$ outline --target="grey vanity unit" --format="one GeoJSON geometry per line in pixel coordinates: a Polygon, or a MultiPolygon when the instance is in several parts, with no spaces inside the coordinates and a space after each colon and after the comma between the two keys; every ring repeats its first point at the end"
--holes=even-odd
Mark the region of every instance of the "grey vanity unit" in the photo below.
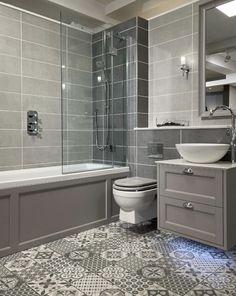
{"type": "Polygon", "coordinates": [[[183,159],[178,159],[174,160],[157,161],[158,195],[158,226],[160,229],[170,231],[182,236],[210,245],[223,249],[228,249],[236,245],[236,165],[226,162],[221,162],[210,164],[196,164],[184,161],[183,159]]]}

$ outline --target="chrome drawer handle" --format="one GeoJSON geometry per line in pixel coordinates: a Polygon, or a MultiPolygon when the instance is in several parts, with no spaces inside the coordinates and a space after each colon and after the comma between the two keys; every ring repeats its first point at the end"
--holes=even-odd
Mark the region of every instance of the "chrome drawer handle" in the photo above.
{"type": "Polygon", "coordinates": [[[184,208],[189,209],[193,209],[193,204],[190,202],[184,202],[183,205],[184,208]]]}
{"type": "Polygon", "coordinates": [[[184,174],[189,175],[193,175],[194,174],[192,169],[190,168],[185,168],[183,171],[184,174]]]}

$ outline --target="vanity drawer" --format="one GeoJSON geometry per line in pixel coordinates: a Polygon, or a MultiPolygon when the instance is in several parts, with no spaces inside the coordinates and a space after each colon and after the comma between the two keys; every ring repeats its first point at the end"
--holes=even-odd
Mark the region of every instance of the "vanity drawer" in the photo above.
{"type": "Polygon", "coordinates": [[[170,231],[174,231],[192,238],[196,238],[204,241],[213,243],[219,245],[223,245],[223,217],[222,208],[214,207],[206,205],[195,203],[190,203],[189,208],[186,207],[186,202],[189,201],[175,199],[161,196],[159,206],[160,204],[160,208],[159,223],[160,227],[170,231]]]}
{"type": "Polygon", "coordinates": [[[187,166],[160,165],[160,195],[180,199],[182,199],[203,204],[221,207],[223,206],[223,179],[222,170],[196,167],[187,166]]]}

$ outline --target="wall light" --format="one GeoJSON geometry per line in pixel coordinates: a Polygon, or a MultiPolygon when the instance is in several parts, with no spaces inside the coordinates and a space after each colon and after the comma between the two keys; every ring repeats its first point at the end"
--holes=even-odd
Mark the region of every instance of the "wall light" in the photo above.
{"type": "Polygon", "coordinates": [[[186,77],[188,80],[188,74],[189,76],[190,69],[186,62],[186,58],[185,56],[181,56],[181,68],[180,68],[182,72],[182,73],[184,77],[186,73],[186,77]]]}

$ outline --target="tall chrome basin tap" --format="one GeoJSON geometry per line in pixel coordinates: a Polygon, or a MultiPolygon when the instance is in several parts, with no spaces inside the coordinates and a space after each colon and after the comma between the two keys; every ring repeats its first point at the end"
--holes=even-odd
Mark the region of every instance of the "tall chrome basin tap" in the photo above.
{"type": "Polygon", "coordinates": [[[210,112],[209,116],[212,117],[214,113],[218,110],[228,110],[231,114],[231,135],[232,133],[231,142],[231,157],[232,163],[235,163],[235,143],[236,137],[235,120],[235,115],[232,109],[225,105],[221,105],[216,107],[215,108],[210,110],[210,112]]]}

